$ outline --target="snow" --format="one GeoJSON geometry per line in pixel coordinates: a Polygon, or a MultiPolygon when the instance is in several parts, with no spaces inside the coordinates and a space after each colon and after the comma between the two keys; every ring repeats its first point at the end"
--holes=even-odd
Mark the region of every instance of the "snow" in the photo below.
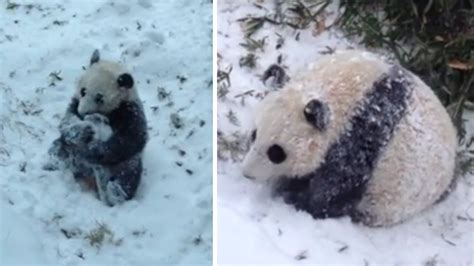
{"type": "Polygon", "coordinates": [[[212,1],[153,1],[149,0],[119,1],[98,0],[90,1],[53,0],[31,1],[14,0],[0,2],[0,222],[0,265],[210,265],[212,255],[212,119],[212,1]],[[133,74],[144,106],[148,122],[150,139],[144,152],[144,176],[136,198],[119,206],[107,207],[90,192],[82,191],[69,172],[47,172],[41,168],[46,159],[46,153],[52,141],[59,135],[58,126],[73,93],[75,82],[86,66],[94,49],[100,49],[102,59],[120,60],[133,74]]]}
{"type": "MultiPolygon", "coordinates": [[[[403,224],[389,228],[369,228],[351,223],[349,218],[315,220],[309,214],[297,211],[291,206],[284,204],[281,198],[273,198],[268,188],[244,178],[241,173],[241,162],[252,127],[252,110],[261,97],[274,89],[263,84],[260,77],[270,65],[277,62],[277,57],[281,54],[283,59],[282,64],[291,79],[318,59],[327,48],[340,49],[351,47],[361,48],[347,40],[339,30],[333,27],[319,34],[315,34],[310,30],[300,31],[299,41],[295,40],[296,32],[288,27],[284,28],[266,23],[263,28],[251,37],[256,40],[267,37],[263,51],[256,51],[257,63],[254,69],[239,66],[239,59],[248,52],[240,45],[244,40],[241,24],[237,20],[248,16],[270,14],[274,8],[273,1],[249,1],[245,3],[227,0],[220,0],[218,4],[218,37],[219,69],[226,71],[232,66],[230,77],[231,85],[228,92],[218,99],[218,128],[221,141],[229,146],[219,146],[217,190],[217,264],[248,264],[327,265],[331,264],[374,265],[474,265],[474,175],[460,177],[457,187],[447,199],[403,224]],[[277,32],[285,39],[283,46],[276,50],[277,32]],[[245,92],[254,96],[240,97],[245,92]],[[262,8],[255,7],[254,3],[258,3],[262,8]]],[[[469,134],[474,137],[474,113],[466,115],[469,134]]],[[[326,13],[326,26],[336,14],[326,13]]],[[[335,11],[335,4],[330,8],[335,11]]]]}
{"type": "Polygon", "coordinates": [[[2,256],[0,261],[6,265],[11,265],[20,264],[24,265],[45,264],[46,262],[42,252],[43,252],[40,239],[36,236],[36,232],[31,229],[29,222],[26,218],[12,211],[6,202],[2,201],[0,202],[3,217],[7,217],[10,219],[0,219],[0,228],[2,228],[2,240],[0,243],[0,248],[2,256]],[[29,256],[24,256],[23,251],[27,250],[30,252],[29,256]]]}

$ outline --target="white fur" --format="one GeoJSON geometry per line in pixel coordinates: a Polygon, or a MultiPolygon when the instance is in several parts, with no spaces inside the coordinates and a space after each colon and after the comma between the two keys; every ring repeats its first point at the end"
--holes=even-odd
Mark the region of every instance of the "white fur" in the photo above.
{"type": "MultiPolygon", "coordinates": [[[[281,176],[302,176],[316,170],[321,164],[328,149],[348,126],[347,120],[353,115],[355,104],[362,100],[367,90],[371,89],[374,81],[388,71],[391,66],[370,53],[357,51],[346,51],[322,57],[308,72],[288,83],[286,87],[266,97],[261,103],[255,114],[255,120],[257,127],[257,137],[243,163],[243,173],[260,181],[271,181],[281,176]],[[328,104],[330,109],[330,121],[327,130],[323,132],[316,130],[306,122],[303,112],[306,103],[312,99],[318,99],[328,104]],[[272,164],[265,153],[272,144],[282,145],[288,157],[282,164],[272,164]]],[[[413,94],[406,116],[401,120],[391,141],[382,154],[362,200],[357,208],[373,217],[370,225],[374,226],[395,224],[404,220],[434,203],[447,188],[453,178],[455,155],[457,144],[456,132],[445,109],[428,86],[415,76],[410,74],[415,82],[413,94]]]]}

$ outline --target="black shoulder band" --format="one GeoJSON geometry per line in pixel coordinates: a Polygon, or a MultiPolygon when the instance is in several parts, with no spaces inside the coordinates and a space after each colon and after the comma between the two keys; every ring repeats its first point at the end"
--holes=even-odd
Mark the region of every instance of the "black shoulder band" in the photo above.
{"type": "Polygon", "coordinates": [[[373,88],[365,95],[364,99],[356,108],[355,115],[347,122],[351,125],[328,150],[324,162],[320,167],[313,172],[303,177],[294,178],[284,178],[277,190],[284,197],[286,202],[293,204],[299,209],[306,210],[315,217],[331,217],[344,215],[351,211],[354,204],[360,200],[367,182],[370,178],[382,151],[392,138],[394,130],[406,113],[407,105],[413,90],[408,80],[405,72],[398,67],[393,67],[389,72],[373,84],[373,88]]]}

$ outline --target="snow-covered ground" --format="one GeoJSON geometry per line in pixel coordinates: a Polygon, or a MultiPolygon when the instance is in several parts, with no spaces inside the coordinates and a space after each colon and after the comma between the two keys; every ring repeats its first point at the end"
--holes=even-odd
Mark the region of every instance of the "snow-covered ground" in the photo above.
{"type": "Polygon", "coordinates": [[[0,6],[0,265],[152,265],[210,265],[212,255],[212,36],[212,2],[205,0],[189,1],[185,0],[161,1],[146,0],[120,1],[98,0],[46,0],[42,1],[2,0],[0,6]],[[136,198],[122,205],[110,208],[99,201],[91,193],[82,191],[69,172],[46,172],[41,168],[51,141],[59,135],[57,126],[72,96],[76,80],[86,66],[94,49],[99,49],[103,59],[119,60],[126,65],[134,76],[146,111],[150,138],[144,153],[144,177],[136,198]]]}
{"type": "MultiPolygon", "coordinates": [[[[230,74],[230,88],[219,89],[218,112],[219,148],[217,201],[218,215],[217,243],[218,247],[217,263],[222,264],[247,264],[334,265],[373,265],[474,265],[474,176],[462,176],[454,192],[444,201],[404,224],[390,228],[372,229],[351,223],[348,218],[320,220],[313,220],[308,213],[298,212],[291,206],[284,204],[281,199],[271,197],[269,190],[243,177],[240,168],[240,160],[244,154],[247,140],[250,134],[252,111],[259,98],[273,89],[262,83],[261,76],[271,64],[277,63],[277,58],[282,54],[282,64],[290,77],[306,69],[308,63],[313,62],[329,49],[342,49],[355,46],[345,39],[342,33],[333,27],[322,32],[313,27],[298,33],[288,27],[284,28],[267,23],[251,37],[256,41],[266,37],[263,50],[254,51],[257,57],[255,69],[239,66],[239,59],[249,52],[240,44],[245,42],[241,24],[236,21],[249,15],[256,16],[273,13],[275,1],[240,1],[220,0],[218,4],[218,37],[219,69],[225,73],[232,67],[230,74]],[[279,35],[284,39],[283,45],[277,50],[279,35]]],[[[331,24],[335,14],[326,13],[326,26],[331,24]]],[[[474,114],[469,119],[470,133],[474,132],[474,114]]]]}

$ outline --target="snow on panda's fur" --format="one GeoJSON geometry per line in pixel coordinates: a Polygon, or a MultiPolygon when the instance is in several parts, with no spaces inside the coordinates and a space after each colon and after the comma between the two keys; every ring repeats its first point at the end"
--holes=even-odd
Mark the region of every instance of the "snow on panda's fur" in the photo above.
{"type": "Polygon", "coordinates": [[[369,226],[388,226],[404,221],[436,202],[447,190],[454,178],[455,158],[457,144],[456,131],[445,109],[429,87],[415,75],[397,65],[386,63],[370,53],[358,51],[345,51],[323,57],[305,74],[287,84],[284,88],[267,96],[261,103],[255,115],[256,128],[252,133],[252,145],[243,162],[243,173],[246,177],[274,184],[276,192],[282,196],[286,202],[310,213],[315,218],[336,217],[346,215],[369,226]]]}
{"type": "Polygon", "coordinates": [[[142,105],[135,87],[133,78],[119,63],[101,60],[99,53],[96,49],[91,58],[90,66],[80,78],[73,98],[59,127],[61,135],[53,144],[49,152],[71,170],[78,181],[90,182],[91,177],[100,199],[110,206],[132,198],[135,194],[141,179],[142,169],[141,155],[147,141],[147,125],[142,105]]]}

